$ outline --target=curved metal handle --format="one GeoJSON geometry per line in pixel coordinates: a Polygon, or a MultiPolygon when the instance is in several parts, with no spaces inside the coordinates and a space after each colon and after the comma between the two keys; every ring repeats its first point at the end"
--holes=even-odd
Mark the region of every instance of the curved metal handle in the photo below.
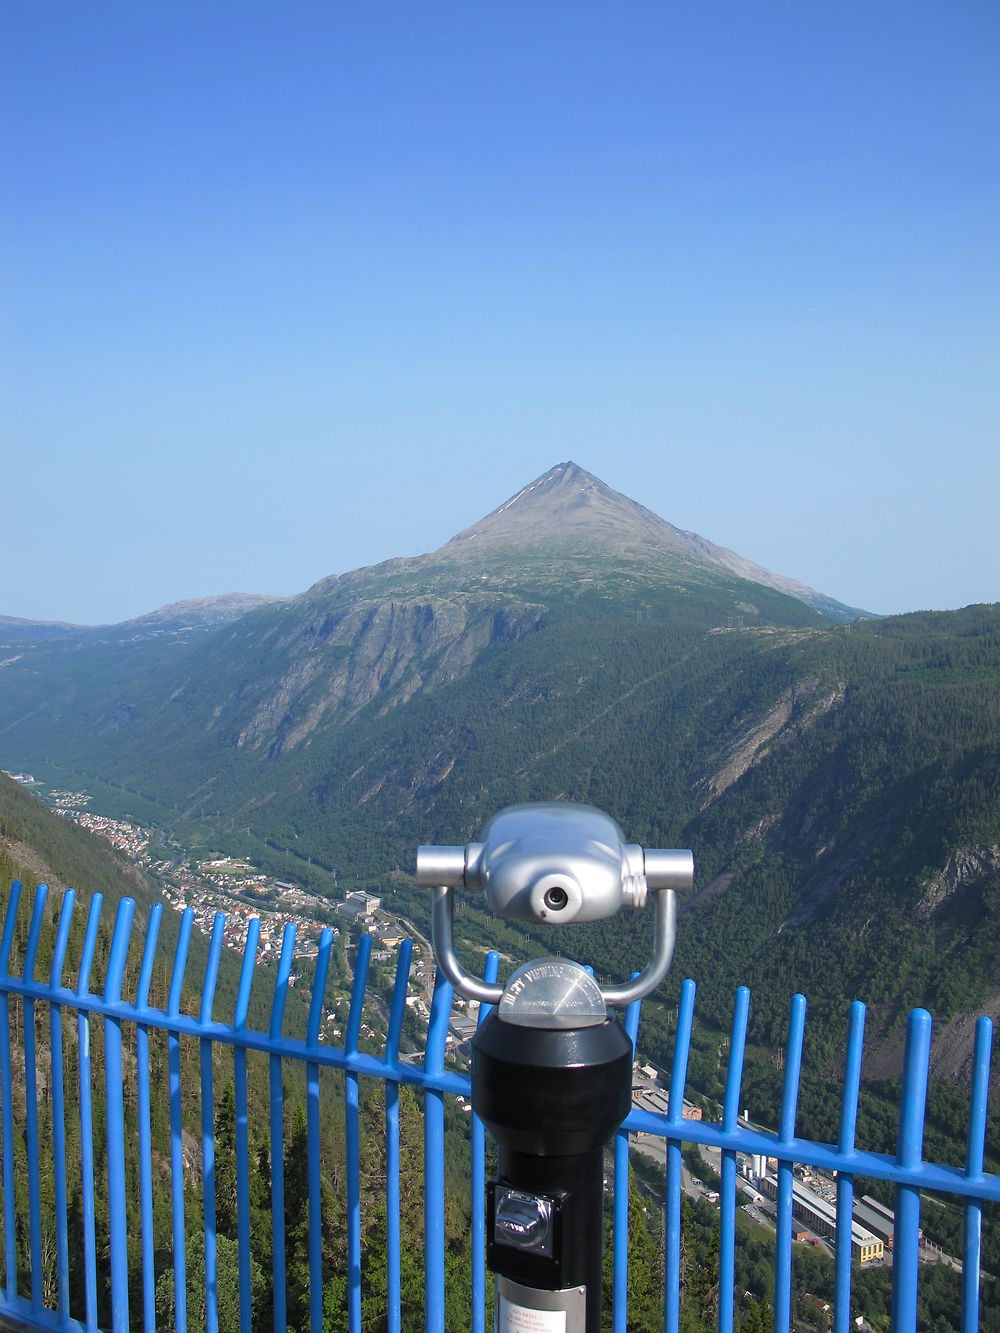
{"type": "Polygon", "coordinates": [[[487,983],[465,971],[462,967],[455,952],[453,934],[453,888],[449,885],[432,887],[432,944],[437,965],[449,982],[467,998],[491,1004],[498,1004],[503,994],[503,986],[487,983]]]}
{"type": "Polygon", "coordinates": [[[650,993],[666,976],[673,955],[676,936],[676,899],[673,889],[654,890],[655,906],[653,956],[639,975],[630,982],[601,989],[606,1004],[617,1007],[626,1006],[650,993]]]}
{"type": "MultiPolygon", "coordinates": [[[[499,983],[489,984],[467,972],[458,960],[454,945],[453,922],[453,891],[451,886],[435,886],[432,890],[432,943],[437,964],[445,977],[466,998],[490,1004],[499,1004],[505,989],[499,983]]],[[[628,983],[601,989],[605,1003],[614,1007],[623,1007],[648,994],[662,981],[668,971],[673,954],[676,936],[676,903],[674,891],[670,889],[654,890],[655,904],[653,956],[642,972],[628,983]]]]}

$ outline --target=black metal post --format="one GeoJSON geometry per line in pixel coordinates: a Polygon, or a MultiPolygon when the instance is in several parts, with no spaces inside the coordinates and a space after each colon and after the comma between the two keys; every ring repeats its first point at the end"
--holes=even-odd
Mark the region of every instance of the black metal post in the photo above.
{"type": "Polygon", "coordinates": [[[479,1029],[473,1042],[472,1084],[473,1106],[500,1146],[498,1178],[488,1186],[487,1261],[497,1275],[498,1329],[563,1329],[568,1333],[600,1333],[602,1286],[604,1146],[628,1113],[631,1099],[632,1045],[614,1015],[587,1027],[550,1029],[507,1023],[494,1011],[479,1029]]]}

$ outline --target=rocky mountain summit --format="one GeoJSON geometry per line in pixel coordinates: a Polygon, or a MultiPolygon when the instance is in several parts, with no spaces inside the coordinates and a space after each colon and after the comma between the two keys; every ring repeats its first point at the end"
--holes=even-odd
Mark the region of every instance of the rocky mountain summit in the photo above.
{"type": "Polygon", "coordinates": [[[793,579],[771,572],[752,561],[697,534],[677,528],[632,499],[620,493],[569,460],[555,466],[522,489],[481,520],[457,534],[436,554],[464,559],[482,558],[486,553],[523,552],[532,548],[587,551],[618,560],[630,558],[652,563],[663,559],[707,565],[726,570],[743,579],[797,598],[834,620],[850,620],[866,613],[847,606],[793,579]]]}
{"type": "Polygon", "coordinates": [[[442,550],[456,555],[480,553],[484,549],[506,549],[529,546],[561,546],[599,550],[609,556],[643,553],[651,549],[700,555],[703,540],[676,528],[646,508],[607,486],[604,482],[570,461],[558,464],[513,495],[487,515],[452,538],[442,550]]]}

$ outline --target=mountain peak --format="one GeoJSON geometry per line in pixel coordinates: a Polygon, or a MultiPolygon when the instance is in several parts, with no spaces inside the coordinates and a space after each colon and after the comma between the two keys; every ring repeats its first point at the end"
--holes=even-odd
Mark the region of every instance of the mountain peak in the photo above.
{"type": "Polygon", "coordinates": [[[699,534],[679,529],[571,461],[559,463],[522,488],[481,520],[455,535],[439,552],[457,558],[533,548],[549,548],[604,556],[610,559],[625,557],[661,558],[665,556],[727,569],[737,577],[789,594],[835,620],[849,620],[866,613],[846,606],[793,579],[772,572],[733,551],[713,543],[699,534]]]}
{"type": "Polygon", "coordinates": [[[454,554],[464,549],[477,554],[486,549],[532,546],[558,546],[601,551],[611,556],[653,548],[690,549],[690,535],[680,532],[655,514],[610,487],[572,461],[561,462],[519,490],[489,514],[451,539],[443,549],[454,554]]]}

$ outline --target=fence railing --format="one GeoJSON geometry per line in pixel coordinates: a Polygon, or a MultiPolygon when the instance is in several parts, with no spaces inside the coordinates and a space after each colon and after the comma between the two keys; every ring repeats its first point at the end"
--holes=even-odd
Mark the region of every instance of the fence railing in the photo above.
{"type": "MultiPolygon", "coordinates": [[[[347,1299],[349,1329],[361,1330],[362,1287],[359,1080],[378,1079],[385,1091],[386,1326],[393,1333],[401,1328],[399,1087],[410,1084],[422,1096],[424,1149],[424,1326],[431,1333],[445,1329],[445,1096],[470,1094],[469,1078],[444,1066],[452,987],[437,977],[421,1064],[400,1058],[412,945],[405,940],[399,948],[381,1055],[359,1050],[368,987],[371,939],[363,935],[357,948],[346,1031],[339,1047],[321,1040],[320,1027],[334,935],[328,928],[320,937],[304,1041],[282,1033],[297,932],[287,924],[276,968],[268,1031],[248,1027],[248,1010],[258,950],[259,922],[248,925],[232,1022],[221,1022],[213,1013],[226,922],[221,912],[214,919],[197,1018],[180,1010],[194,917],[190,908],[182,915],[165,1010],[148,1004],[162,914],[159,904],[151,909],[132,1000],[121,997],[136,905],[126,898],[118,906],[101,994],[89,990],[101,912],[100,894],[91,899],[75,989],[62,981],[76,898],[71,889],[63,897],[47,981],[34,976],[47,895],[44,884],[35,893],[20,977],[9,971],[21,886],[12,885],[0,945],[0,1053],[5,1283],[0,1315],[43,1329],[97,1328],[99,1261],[95,1221],[95,1152],[106,1161],[110,1319],[113,1330],[157,1327],[153,1223],[154,1188],[151,1125],[150,1033],[163,1033],[167,1044],[175,1328],[188,1328],[181,1041],[194,1038],[199,1050],[205,1305],[196,1322],[210,1333],[218,1330],[213,1049],[231,1047],[236,1108],[235,1133],[240,1328],[249,1333],[252,1312],[247,1060],[255,1051],[268,1058],[274,1328],[286,1328],[283,1074],[290,1063],[305,1066],[307,1136],[309,1315],[313,1333],[323,1328],[320,1070],[343,1072],[346,1153],[347,1299]],[[78,1138],[83,1252],[69,1253],[64,1022],[76,1023],[79,1124],[69,1127],[78,1138]],[[54,1306],[44,1300],[37,1070],[43,1070],[51,1130],[56,1283],[54,1306]],[[25,1230],[15,1197],[15,1066],[23,1061],[23,1138],[27,1161],[27,1263],[19,1268],[17,1237],[25,1230]],[[139,1199],[129,1201],[123,1060],[137,1089],[139,1199]],[[103,1020],[105,1133],[95,1142],[90,1029],[93,1018],[103,1020]],[[129,1309],[129,1206],[139,1218],[142,1305],[129,1309]],[[70,1316],[70,1267],[83,1270],[84,1320],[70,1316]],[[40,1061],[35,1025],[38,1004],[48,1010],[48,1058],[40,1061]],[[11,1000],[21,1001],[20,1046],[11,1028],[11,1000]]],[[[895,1330],[916,1329],[921,1190],[953,1195],[964,1204],[961,1328],[969,1333],[978,1328],[982,1204],[1000,1201],[1000,1177],[983,1171],[992,1025],[984,1016],[977,1024],[964,1166],[923,1161],[922,1146],[930,1050],[931,1016],[919,1008],[908,1016],[896,1156],[861,1151],[855,1147],[865,1009],[858,1001],[851,1006],[837,1145],[800,1138],[794,1133],[806,1007],[800,994],[792,999],[778,1132],[756,1129],[738,1118],[750,992],[740,987],[734,1007],[722,1117],[718,1123],[685,1119],[682,1114],[694,1012],[694,982],[681,988],[667,1113],[633,1109],[614,1142],[613,1328],[623,1333],[628,1323],[628,1180],[630,1131],[665,1141],[664,1328],[675,1333],[680,1315],[682,1144],[700,1144],[721,1152],[718,1329],[728,1333],[734,1323],[737,1153],[777,1158],[774,1327],[784,1333],[792,1319],[793,1166],[803,1163],[837,1173],[833,1319],[839,1333],[851,1326],[851,1220],[856,1176],[892,1182],[896,1195],[892,1262],[892,1322],[895,1330]]],[[[474,1115],[471,1130],[471,1304],[473,1333],[484,1331],[486,1292],[484,1220],[485,1135],[474,1115]]],[[[625,1028],[635,1042],[640,1007],[626,1011],[625,1028]]],[[[487,979],[495,980],[497,959],[490,954],[487,979]]]]}

